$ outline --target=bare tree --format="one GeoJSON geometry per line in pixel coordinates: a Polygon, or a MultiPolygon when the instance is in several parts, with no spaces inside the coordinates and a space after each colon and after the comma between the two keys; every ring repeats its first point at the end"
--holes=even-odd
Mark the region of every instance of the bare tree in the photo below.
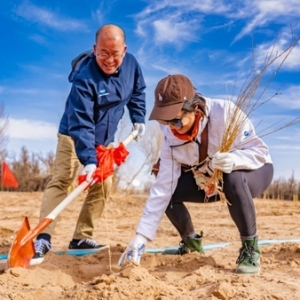
{"type": "Polygon", "coordinates": [[[163,136],[161,131],[157,122],[149,122],[147,128],[147,135],[142,138],[141,143],[141,150],[144,154],[147,159],[146,158],[146,163],[148,167],[149,172],[151,172],[152,166],[155,162],[156,163],[159,157],[162,142],[163,136]]]}
{"type": "Polygon", "coordinates": [[[151,172],[152,166],[157,160],[159,156],[162,139],[162,134],[159,128],[158,123],[154,122],[149,122],[146,129],[146,133],[143,137],[138,143],[134,143],[131,148],[131,153],[129,158],[125,164],[120,166],[119,170],[115,175],[115,181],[118,186],[122,186],[125,190],[127,194],[134,188],[133,181],[138,178],[143,177],[143,183],[147,184],[148,181],[151,181],[151,172]]]}
{"type": "Polygon", "coordinates": [[[269,187],[265,192],[266,194],[266,198],[276,200],[292,200],[297,201],[300,197],[300,182],[297,182],[294,176],[294,172],[293,171],[291,177],[287,179],[281,178],[273,180],[269,187]]]}
{"type": "Polygon", "coordinates": [[[41,154],[38,154],[38,158],[41,163],[42,161],[43,167],[44,165],[46,175],[52,175],[53,173],[55,161],[55,155],[53,151],[49,151],[51,152],[47,153],[45,157],[41,154]]]}
{"type": "Polygon", "coordinates": [[[293,199],[294,196],[296,192],[297,188],[297,183],[294,176],[294,171],[293,171],[291,176],[287,181],[287,188],[286,197],[288,197],[288,199],[293,199]]]}
{"type": "Polygon", "coordinates": [[[41,155],[29,152],[26,147],[22,146],[21,151],[19,158],[15,156],[12,163],[12,168],[15,175],[19,183],[18,191],[43,191],[45,188],[51,177],[51,175],[45,172],[45,168],[43,166],[43,161],[46,161],[46,158],[41,159],[41,155]]]}

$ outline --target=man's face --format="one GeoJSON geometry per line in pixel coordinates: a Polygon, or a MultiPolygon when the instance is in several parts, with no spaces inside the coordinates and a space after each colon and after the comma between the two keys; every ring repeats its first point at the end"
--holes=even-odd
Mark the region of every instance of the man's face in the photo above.
{"type": "Polygon", "coordinates": [[[97,41],[97,42],[94,46],[94,53],[96,57],[96,60],[99,66],[103,71],[105,73],[109,75],[113,74],[118,69],[122,62],[126,52],[127,48],[128,47],[124,44],[124,40],[119,36],[114,39],[105,39],[100,36],[97,41]]]}

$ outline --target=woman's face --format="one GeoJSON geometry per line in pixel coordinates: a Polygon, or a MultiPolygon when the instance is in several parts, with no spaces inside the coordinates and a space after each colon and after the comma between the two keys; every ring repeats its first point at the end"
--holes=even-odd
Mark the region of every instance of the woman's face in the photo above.
{"type": "Polygon", "coordinates": [[[175,124],[172,122],[171,122],[168,124],[171,129],[176,131],[180,134],[184,134],[186,133],[192,128],[195,121],[196,112],[193,111],[193,112],[180,111],[176,118],[177,119],[182,121],[180,122],[176,122],[180,124],[175,124]]]}

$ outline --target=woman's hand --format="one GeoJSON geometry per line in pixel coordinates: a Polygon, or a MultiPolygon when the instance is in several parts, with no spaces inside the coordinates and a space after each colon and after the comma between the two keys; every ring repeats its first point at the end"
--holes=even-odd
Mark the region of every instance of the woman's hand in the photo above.
{"type": "Polygon", "coordinates": [[[213,157],[211,163],[213,168],[218,169],[225,173],[231,173],[233,169],[234,165],[234,154],[228,152],[220,153],[222,152],[217,152],[213,157]]]}
{"type": "Polygon", "coordinates": [[[137,233],[133,240],[130,242],[126,249],[121,256],[118,262],[118,266],[122,266],[124,262],[129,261],[133,261],[139,265],[140,261],[142,255],[145,250],[148,239],[142,235],[137,233]]]}

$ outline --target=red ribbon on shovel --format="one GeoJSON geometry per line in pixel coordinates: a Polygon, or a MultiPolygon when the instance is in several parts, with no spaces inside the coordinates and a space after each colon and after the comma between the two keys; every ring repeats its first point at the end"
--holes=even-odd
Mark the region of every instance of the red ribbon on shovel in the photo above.
{"type": "MultiPolygon", "coordinates": [[[[107,148],[102,145],[97,146],[96,150],[97,156],[98,166],[93,176],[94,180],[93,183],[98,182],[102,182],[114,173],[114,163],[119,166],[125,161],[129,153],[126,148],[124,144],[121,142],[118,147],[114,148],[107,148]]],[[[80,184],[86,180],[86,174],[84,175],[78,175],[78,183],[80,184]]]]}

